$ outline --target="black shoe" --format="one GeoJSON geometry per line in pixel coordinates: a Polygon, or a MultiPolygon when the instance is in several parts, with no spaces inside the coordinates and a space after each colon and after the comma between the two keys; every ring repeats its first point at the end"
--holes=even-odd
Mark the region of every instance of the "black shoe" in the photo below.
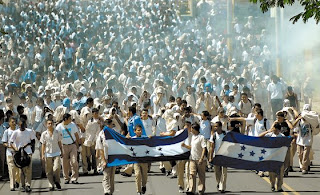
{"type": "Polygon", "coordinates": [[[96,171],[98,170],[94,170],[93,176],[94,175],[98,175],[100,174],[96,171]]]}
{"type": "Polygon", "coordinates": [[[173,179],[177,178],[177,175],[174,175],[169,178],[173,179]]]}
{"type": "Polygon", "coordinates": [[[61,186],[60,183],[56,182],[55,184],[58,190],[61,190],[61,186]]]}
{"type": "Polygon", "coordinates": [[[192,192],[186,192],[187,195],[194,195],[194,193],[192,192]]]}
{"type": "Polygon", "coordinates": [[[31,186],[26,186],[26,190],[25,188],[26,192],[31,192],[32,191],[30,187],[31,186]]]}
{"type": "Polygon", "coordinates": [[[10,191],[15,191],[15,188],[11,188],[10,191]]]}
{"type": "Polygon", "coordinates": [[[307,170],[310,171],[311,165],[310,167],[309,165],[307,170]]]}
{"type": "Polygon", "coordinates": [[[284,177],[288,177],[288,172],[286,172],[288,171],[284,172],[284,177]]]}
{"type": "Polygon", "coordinates": [[[142,194],[145,194],[146,190],[146,187],[142,187],[142,194]]]}
{"type": "Polygon", "coordinates": [[[294,172],[293,167],[291,165],[288,170],[290,172],[294,172]]]}
{"type": "Polygon", "coordinates": [[[160,169],[162,173],[166,173],[166,172],[165,168],[162,168],[160,169]]]}
{"type": "Polygon", "coordinates": [[[171,171],[167,171],[166,176],[169,176],[171,173],[171,171]]]}
{"type": "Polygon", "coordinates": [[[54,191],[54,187],[50,187],[49,190],[50,191],[54,191]]]}
{"type": "Polygon", "coordinates": [[[71,181],[67,180],[63,183],[65,184],[69,184],[70,182],[71,181]]]}
{"type": "Polygon", "coordinates": [[[277,189],[277,192],[284,192],[284,191],[281,187],[278,191],[277,189]]]}
{"type": "Polygon", "coordinates": [[[271,187],[271,191],[274,192],[275,192],[275,187],[271,187]]]}
{"type": "Polygon", "coordinates": [[[128,174],[124,172],[122,173],[121,174],[121,175],[126,177],[130,177],[133,176],[128,174]]]}
{"type": "Polygon", "coordinates": [[[120,172],[120,168],[116,168],[115,173],[115,174],[119,174],[120,172]]]}
{"type": "Polygon", "coordinates": [[[77,181],[73,181],[70,183],[75,184],[79,184],[79,182],[77,181]]]}
{"type": "Polygon", "coordinates": [[[26,191],[25,187],[21,187],[20,190],[21,192],[25,192],[26,191]]]}
{"type": "Polygon", "coordinates": [[[46,174],[47,173],[43,172],[42,171],[41,178],[46,178],[46,174]]]}
{"type": "Polygon", "coordinates": [[[89,175],[88,172],[83,173],[84,176],[88,176],[89,175]]]}
{"type": "Polygon", "coordinates": [[[225,190],[222,190],[219,192],[224,193],[225,193],[225,190]]]}
{"type": "Polygon", "coordinates": [[[17,181],[14,185],[14,188],[19,188],[19,183],[17,181]]]}

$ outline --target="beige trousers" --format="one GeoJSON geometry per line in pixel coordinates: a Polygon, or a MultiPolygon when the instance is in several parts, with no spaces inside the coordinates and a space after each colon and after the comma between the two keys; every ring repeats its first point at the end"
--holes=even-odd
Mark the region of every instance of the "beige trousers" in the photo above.
{"type": "Polygon", "coordinates": [[[114,183],[115,171],[116,167],[106,167],[103,171],[103,175],[104,175],[103,179],[102,184],[104,191],[105,195],[106,193],[110,194],[113,194],[114,190],[114,183]]]}
{"type": "Polygon", "coordinates": [[[13,160],[13,156],[7,156],[7,160],[8,168],[10,183],[10,189],[14,188],[14,184],[17,182],[18,183],[20,183],[20,175],[19,168],[15,165],[13,160]]]}
{"type": "Polygon", "coordinates": [[[184,190],[185,185],[184,187],[184,174],[186,162],[186,160],[181,160],[177,162],[177,173],[178,183],[178,187],[182,187],[184,190]]]}
{"type": "Polygon", "coordinates": [[[57,157],[47,157],[45,158],[46,170],[46,174],[48,179],[49,185],[49,187],[54,187],[55,182],[56,183],[60,183],[60,173],[61,169],[60,156],[55,156],[57,157]]]}
{"type": "Polygon", "coordinates": [[[189,182],[189,186],[188,191],[194,193],[195,193],[196,189],[196,177],[198,173],[199,180],[198,185],[198,189],[199,193],[201,193],[205,192],[205,168],[206,166],[205,159],[200,165],[198,160],[190,160],[190,171],[189,182]]]}
{"type": "Polygon", "coordinates": [[[96,160],[95,153],[95,145],[89,147],[87,146],[82,145],[82,149],[81,153],[82,157],[82,164],[83,172],[86,173],[88,172],[88,160],[91,161],[92,166],[93,170],[97,170],[96,160]]]}
{"type": "Polygon", "coordinates": [[[218,184],[218,190],[226,190],[227,173],[227,169],[226,167],[218,166],[215,165],[214,167],[216,180],[218,184]]]}
{"type": "Polygon", "coordinates": [[[290,166],[293,166],[293,159],[297,151],[297,147],[296,140],[294,140],[291,142],[290,151],[290,166]]]}
{"type": "Polygon", "coordinates": [[[79,170],[77,158],[77,148],[76,144],[72,144],[70,145],[63,145],[62,150],[63,148],[63,155],[62,159],[63,165],[63,172],[64,178],[66,181],[70,181],[70,177],[69,175],[70,169],[70,165],[71,167],[72,174],[71,176],[71,180],[76,182],[79,176],[79,170]]]}
{"type": "Polygon", "coordinates": [[[311,146],[305,146],[297,145],[299,160],[300,168],[303,170],[308,170],[308,166],[310,165],[310,159],[309,157],[311,146]]]}
{"type": "Polygon", "coordinates": [[[148,174],[148,163],[138,163],[134,164],[135,177],[136,185],[137,192],[140,193],[142,192],[142,187],[146,187],[147,180],[148,174]]]}
{"type": "Polygon", "coordinates": [[[283,180],[284,172],[284,165],[282,165],[280,169],[280,173],[278,174],[274,172],[269,172],[270,182],[272,187],[274,187],[276,182],[276,188],[278,190],[282,189],[283,180]]]}
{"type": "Polygon", "coordinates": [[[27,186],[31,186],[32,172],[32,156],[30,153],[29,155],[31,159],[31,161],[29,165],[30,166],[27,166],[23,168],[19,169],[20,175],[21,186],[23,187],[27,186]]]}
{"type": "Polygon", "coordinates": [[[123,171],[123,172],[129,174],[127,175],[132,175],[132,172],[134,168],[133,164],[128,164],[123,171]]]}

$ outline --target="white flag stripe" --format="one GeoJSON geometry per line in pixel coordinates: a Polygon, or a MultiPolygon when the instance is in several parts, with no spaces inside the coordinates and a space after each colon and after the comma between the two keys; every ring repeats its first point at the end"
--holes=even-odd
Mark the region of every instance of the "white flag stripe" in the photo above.
{"type": "Polygon", "coordinates": [[[151,147],[144,145],[134,145],[134,146],[122,144],[114,140],[109,140],[107,141],[108,145],[108,149],[109,155],[127,155],[137,157],[143,157],[147,156],[156,157],[161,156],[162,153],[165,156],[173,156],[182,154],[188,152],[189,150],[181,146],[181,145],[184,141],[180,142],[170,145],[151,147]],[[145,153],[149,150],[149,154],[145,153]],[[130,150],[130,148],[133,148],[133,151],[130,150]],[[134,152],[136,156],[133,155],[134,152]]]}
{"type": "Polygon", "coordinates": [[[264,161],[270,161],[268,160],[284,162],[288,147],[282,146],[284,147],[278,148],[266,148],[247,145],[242,144],[223,141],[216,155],[220,155],[243,160],[253,161],[257,162],[264,161]],[[241,147],[245,147],[244,150],[241,150],[241,147]],[[266,151],[263,155],[262,150],[266,151]],[[264,159],[259,159],[261,157],[264,159]],[[242,156],[242,158],[239,157],[242,156]]]}

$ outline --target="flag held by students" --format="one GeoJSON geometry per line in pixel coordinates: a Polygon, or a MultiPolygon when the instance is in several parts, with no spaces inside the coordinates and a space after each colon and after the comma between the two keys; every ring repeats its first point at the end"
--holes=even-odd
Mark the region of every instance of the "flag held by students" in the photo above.
{"type": "Polygon", "coordinates": [[[188,135],[187,129],[180,134],[174,137],[161,137],[157,136],[150,138],[133,138],[129,139],[111,129],[106,129],[104,132],[107,140],[108,148],[108,162],[107,166],[110,167],[123,165],[137,163],[145,163],[158,161],[162,161],[183,160],[188,159],[190,155],[190,151],[180,145],[187,139],[188,135]]]}
{"type": "Polygon", "coordinates": [[[262,171],[279,172],[280,169],[285,159],[286,154],[292,140],[292,138],[288,137],[254,137],[243,135],[238,133],[230,132],[224,137],[221,145],[218,151],[213,160],[213,164],[220,166],[229,167],[237,169],[253,170],[262,171]]]}

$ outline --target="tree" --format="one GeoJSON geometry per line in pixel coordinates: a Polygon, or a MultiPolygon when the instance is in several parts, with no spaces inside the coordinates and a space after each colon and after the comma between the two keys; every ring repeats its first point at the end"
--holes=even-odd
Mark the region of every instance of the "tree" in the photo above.
{"type": "Polygon", "coordinates": [[[319,23],[320,19],[320,1],[318,0],[248,0],[251,2],[256,3],[260,2],[260,7],[263,13],[267,12],[270,8],[275,7],[279,7],[283,8],[286,6],[292,5],[296,2],[300,3],[301,6],[304,7],[304,11],[294,16],[289,20],[295,23],[300,19],[302,19],[305,24],[310,18],[314,18],[317,24],[319,23]]]}

